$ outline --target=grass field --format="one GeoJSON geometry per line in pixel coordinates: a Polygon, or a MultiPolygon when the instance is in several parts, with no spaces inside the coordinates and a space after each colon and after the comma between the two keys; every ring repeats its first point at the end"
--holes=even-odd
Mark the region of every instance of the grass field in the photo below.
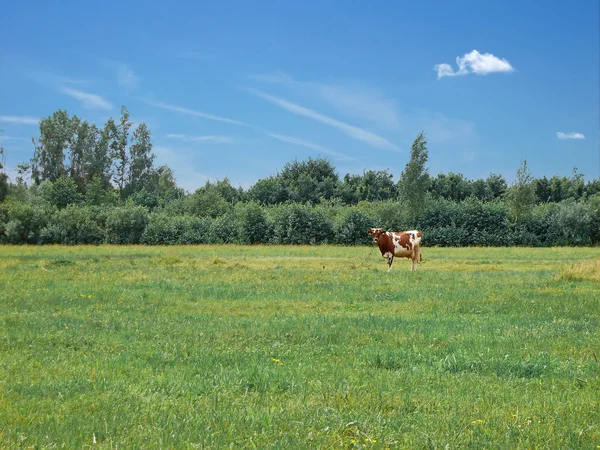
{"type": "Polygon", "coordinates": [[[252,246],[130,247],[0,247],[0,448],[386,448],[598,448],[600,444],[600,249],[423,248],[425,262],[412,274],[408,259],[396,259],[391,273],[375,248],[252,246]]]}

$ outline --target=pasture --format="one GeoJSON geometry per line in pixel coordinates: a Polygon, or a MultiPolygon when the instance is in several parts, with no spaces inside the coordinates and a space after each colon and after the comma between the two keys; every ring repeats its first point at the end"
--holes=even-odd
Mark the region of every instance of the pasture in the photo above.
{"type": "Polygon", "coordinates": [[[425,262],[412,274],[409,260],[396,258],[391,273],[375,248],[322,246],[206,246],[175,247],[93,246],[0,246],[0,448],[283,448],[598,448],[600,441],[600,248],[422,248],[425,262]]]}

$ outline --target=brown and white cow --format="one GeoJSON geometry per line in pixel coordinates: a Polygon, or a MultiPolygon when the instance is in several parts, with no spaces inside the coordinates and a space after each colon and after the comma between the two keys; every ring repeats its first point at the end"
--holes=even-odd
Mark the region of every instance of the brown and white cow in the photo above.
{"type": "Polygon", "coordinates": [[[371,228],[366,232],[373,237],[373,243],[378,245],[383,258],[387,258],[388,267],[388,271],[391,269],[394,257],[404,257],[412,259],[412,271],[415,271],[419,261],[422,261],[422,258],[420,246],[422,237],[422,233],[416,230],[400,232],[394,232],[386,231],[380,228],[371,228]]]}

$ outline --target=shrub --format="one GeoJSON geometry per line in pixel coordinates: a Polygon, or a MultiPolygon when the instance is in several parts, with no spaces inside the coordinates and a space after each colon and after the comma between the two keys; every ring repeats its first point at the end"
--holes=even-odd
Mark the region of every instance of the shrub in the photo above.
{"type": "Polygon", "coordinates": [[[239,234],[239,242],[246,244],[255,244],[267,242],[271,233],[269,228],[271,228],[263,209],[256,203],[252,202],[242,206],[238,211],[240,233],[239,234]]]}
{"type": "Polygon", "coordinates": [[[102,225],[102,217],[104,213],[100,208],[95,208],[84,206],[69,205],[65,209],[61,210],[53,216],[49,223],[40,233],[40,243],[80,244],[99,244],[103,242],[105,237],[102,225]]]}
{"type": "Polygon", "coordinates": [[[56,209],[49,205],[44,203],[37,204],[16,202],[9,202],[6,206],[4,215],[7,220],[4,226],[4,232],[6,241],[11,244],[20,244],[24,243],[31,244],[39,244],[40,232],[48,223],[56,211],[56,209]]]}
{"type": "Polygon", "coordinates": [[[280,206],[274,209],[273,226],[273,235],[272,242],[278,244],[318,244],[331,242],[333,235],[333,224],[325,215],[321,210],[304,205],[292,203],[280,206]]]}
{"type": "Polygon", "coordinates": [[[158,245],[197,244],[207,243],[211,224],[211,219],[192,216],[170,216],[164,213],[154,213],[149,216],[149,221],[140,240],[141,244],[158,245]]]}
{"type": "Polygon", "coordinates": [[[106,242],[114,244],[135,244],[139,243],[149,219],[149,213],[147,208],[141,206],[128,205],[120,207],[117,207],[108,211],[106,218],[106,242]]]}
{"type": "Polygon", "coordinates": [[[355,208],[351,208],[346,211],[338,220],[336,227],[335,239],[337,243],[344,245],[366,245],[370,243],[370,238],[366,231],[373,226],[375,220],[359,209],[355,208]]]}

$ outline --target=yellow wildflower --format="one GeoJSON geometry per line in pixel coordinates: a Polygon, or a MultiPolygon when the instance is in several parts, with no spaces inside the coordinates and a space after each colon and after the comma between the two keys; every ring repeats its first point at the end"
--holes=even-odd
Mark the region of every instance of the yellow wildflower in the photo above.
{"type": "Polygon", "coordinates": [[[482,424],[483,422],[483,420],[481,419],[477,419],[473,421],[472,420],[472,424],[482,424]]]}

